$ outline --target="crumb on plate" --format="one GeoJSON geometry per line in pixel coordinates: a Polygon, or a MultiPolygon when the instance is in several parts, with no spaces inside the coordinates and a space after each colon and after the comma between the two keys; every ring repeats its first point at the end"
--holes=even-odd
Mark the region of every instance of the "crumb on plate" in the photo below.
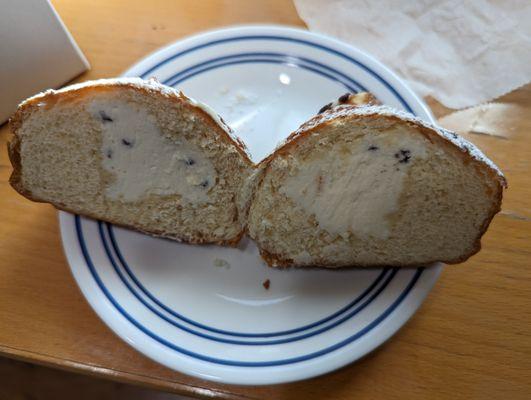
{"type": "Polygon", "coordinates": [[[214,266],[219,267],[224,267],[228,269],[229,267],[230,269],[230,263],[223,259],[217,258],[216,258],[213,263],[214,263],[214,266]]]}

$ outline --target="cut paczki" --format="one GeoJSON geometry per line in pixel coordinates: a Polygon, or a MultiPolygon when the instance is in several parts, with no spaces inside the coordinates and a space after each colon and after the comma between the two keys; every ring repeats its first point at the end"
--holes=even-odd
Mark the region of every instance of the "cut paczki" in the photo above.
{"type": "Polygon", "coordinates": [[[323,112],[301,126],[270,156],[259,165],[263,175],[252,201],[248,221],[248,233],[257,243],[265,260],[271,266],[321,266],[325,267],[368,266],[419,266],[438,261],[458,264],[480,250],[480,239],[493,217],[500,209],[503,188],[507,184],[500,170],[473,145],[455,134],[425,123],[411,115],[378,105],[362,105],[355,97],[327,105],[323,112]]]}
{"type": "Polygon", "coordinates": [[[10,122],[14,136],[8,149],[14,169],[10,182],[15,189],[32,200],[51,203],[58,208],[129,227],[151,234],[192,243],[213,243],[235,245],[246,230],[255,241],[268,264],[274,266],[421,266],[437,261],[459,263],[479,250],[481,237],[500,207],[505,179],[497,167],[473,145],[455,134],[425,123],[408,114],[378,105],[374,98],[367,94],[343,96],[294,132],[277,150],[258,165],[252,163],[242,143],[234,137],[222,119],[207,107],[156,81],[126,78],[90,82],[40,94],[23,102],[10,122]]]}
{"type": "Polygon", "coordinates": [[[52,203],[57,208],[122,225],[155,235],[192,243],[236,244],[244,233],[248,198],[243,187],[253,170],[253,166],[242,143],[235,139],[224,122],[206,106],[190,99],[178,92],[153,80],[145,81],[136,77],[88,82],[57,91],[51,90],[22,102],[10,123],[14,136],[8,148],[14,171],[10,181],[15,189],[32,200],[52,203]]]}

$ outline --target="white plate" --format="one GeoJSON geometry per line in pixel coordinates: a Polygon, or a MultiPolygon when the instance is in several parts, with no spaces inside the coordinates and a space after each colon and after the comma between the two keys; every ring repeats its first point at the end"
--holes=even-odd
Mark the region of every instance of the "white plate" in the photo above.
{"type": "MultiPolygon", "coordinates": [[[[271,384],[303,379],[325,373],[357,360],[380,345],[399,329],[417,309],[438,277],[440,264],[426,269],[302,270],[277,270],[267,267],[260,258],[254,244],[245,239],[238,248],[186,245],[153,237],[61,212],[60,221],[63,244],[72,272],[84,295],[97,313],[117,335],[145,355],[175,370],[205,379],[234,384],[271,384]],[[267,279],[271,280],[269,291],[261,284],[267,279]],[[229,265],[217,266],[216,259],[225,260],[229,265]]],[[[397,76],[367,54],[336,40],[302,30],[273,26],[246,26],[208,32],[182,40],[149,56],[131,68],[125,75],[157,78],[210,105],[220,113],[249,146],[255,160],[262,158],[282,139],[325,104],[347,91],[368,90],[385,103],[414,113],[428,120],[433,120],[426,107],[397,76]]]]}

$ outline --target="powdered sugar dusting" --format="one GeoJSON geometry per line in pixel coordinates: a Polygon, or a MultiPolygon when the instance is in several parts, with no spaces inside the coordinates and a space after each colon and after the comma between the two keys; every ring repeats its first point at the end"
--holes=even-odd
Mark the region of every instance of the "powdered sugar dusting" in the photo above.
{"type": "Polygon", "coordinates": [[[118,78],[110,78],[87,81],[70,85],[60,89],[54,90],[55,89],[50,89],[37,94],[23,101],[18,107],[22,106],[37,99],[44,97],[48,95],[57,94],[79,90],[87,87],[108,86],[132,86],[141,89],[153,90],[168,96],[178,96],[179,92],[170,87],[161,84],[155,79],[144,80],[136,77],[122,77],[118,78]]]}
{"type": "MultiPolygon", "coordinates": [[[[485,164],[496,173],[502,184],[506,187],[506,180],[500,169],[473,144],[455,133],[429,123],[409,113],[391,108],[387,106],[370,104],[364,105],[338,104],[334,102],[331,108],[314,117],[302,125],[277,146],[273,152],[262,163],[267,162],[276,151],[302,134],[318,126],[340,118],[344,118],[360,116],[370,116],[391,117],[429,129],[467,153],[475,159],[485,164]]],[[[250,159],[250,154],[244,142],[234,134],[232,130],[217,113],[208,106],[194,99],[190,98],[173,88],[162,84],[153,78],[146,80],[135,77],[119,77],[121,78],[102,79],[84,82],[68,86],[58,90],[51,89],[31,97],[22,102],[19,107],[49,95],[58,94],[79,90],[86,87],[109,86],[131,86],[142,90],[155,91],[165,96],[178,98],[197,108],[202,110],[211,117],[244,152],[250,159]]]]}
{"type": "Polygon", "coordinates": [[[164,96],[177,98],[182,100],[195,107],[200,109],[210,116],[244,152],[249,159],[251,157],[245,144],[236,136],[232,130],[214,110],[205,104],[200,102],[185,95],[181,92],[169,86],[160,83],[157,79],[153,78],[146,80],[136,77],[121,77],[113,78],[101,79],[83,82],[67,86],[61,89],[56,90],[52,89],[39,93],[23,101],[18,107],[21,107],[28,103],[32,102],[50,95],[60,94],[79,90],[87,87],[110,86],[127,86],[149,91],[154,91],[164,96]]]}
{"type": "Polygon", "coordinates": [[[505,177],[499,168],[475,145],[455,133],[429,123],[407,112],[397,110],[387,106],[379,105],[363,105],[359,106],[343,105],[339,105],[324,112],[316,116],[305,123],[294,132],[282,143],[277,148],[277,149],[297,138],[302,134],[320,125],[325,124],[340,118],[346,118],[360,116],[376,116],[397,118],[405,122],[411,123],[429,129],[470,155],[476,160],[484,163],[495,172],[503,186],[507,186],[505,177]]]}
{"type": "Polygon", "coordinates": [[[237,142],[241,148],[246,154],[249,159],[251,158],[250,152],[245,144],[239,137],[235,135],[231,127],[224,121],[222,117],[218,114],[209,106],[203,103],[189,97],[185,95],[181,92],[179,92],[179,95],[190,104],[196,107],[201,109],[217,122],[225,131],[229,135],[233,141],[237,142]]]}

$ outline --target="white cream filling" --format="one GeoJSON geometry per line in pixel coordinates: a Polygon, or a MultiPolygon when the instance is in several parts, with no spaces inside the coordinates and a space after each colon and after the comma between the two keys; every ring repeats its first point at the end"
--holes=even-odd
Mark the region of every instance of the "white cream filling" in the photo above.
{"type": "Polygon", "coordinates": [[[350,145],[338,144],[329,149],[326,153],[320,152],[301,162],[296,168],[296,172],[287,178],[280,190],[308,213],[314,215],[320,227],[335,235],[348,236],[349,232],[359,237],[388,238],[390,231],[388,216],[396,211],[404,180],[408,170],[415,161],[426,157],[427,140],[419,135],[410,135],[405,128],[397,128],[387,134],[367,135],[361,136],[356,143],[350,145]]]}
{"type": "Polygon", "coordinates": [[[89,111],[102,127],[102,167],[116,178],[106,189],[106,195],[110,198],[125,201],[134,201],[139,200],[151,194],[162,195],[180,194],[184,201],[194,203],[205,203],[209,201],[208,192],[216,182],[216,172],[211,162],[203,156],[199,148],[183,138],[176,141],[164,136],[157,125],[154,117],[138,106],[114,100],[95,100],[89,104],[89,111]]]}

